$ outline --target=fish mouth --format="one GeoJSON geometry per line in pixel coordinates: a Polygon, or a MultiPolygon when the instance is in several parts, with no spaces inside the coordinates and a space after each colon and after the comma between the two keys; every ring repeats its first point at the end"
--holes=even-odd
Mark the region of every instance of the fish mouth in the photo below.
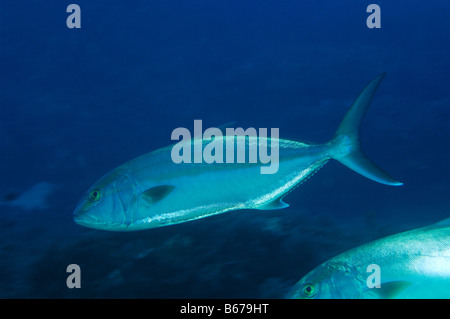
{"type": "Polygon", "coordinates": [[[96,218],[89,214],[85,213],[76,212],[74,215],[73,219],[75,223],[79,224],[79,225],[91,228],[95,228],[96,227],[94,226],[99,224],[99,222],[96,218]]]}
{"type": "Polygon", "coordinates": [[[99,221],[96,217],[91,215],[91,214],[86,213],[82,213],[76,212],[74,215],[73,219],[76,224],[89,228],[94,229],[100,230],[117,231],[125,231],[128,229],[129,225],[124,224],[120,223],[107,223],[99,221]]]}

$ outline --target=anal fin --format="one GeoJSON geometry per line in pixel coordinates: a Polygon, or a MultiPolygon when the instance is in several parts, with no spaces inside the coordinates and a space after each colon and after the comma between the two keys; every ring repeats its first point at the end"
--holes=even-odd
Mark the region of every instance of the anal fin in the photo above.
{"type": "Polygon", "coordinates": [[[256,208],[256,209],[261,210],[272,210],[283,209],[289,207],[289,204],[283,202],[282,198],[278,198],[274,200],[264,204],[256,208]]]}

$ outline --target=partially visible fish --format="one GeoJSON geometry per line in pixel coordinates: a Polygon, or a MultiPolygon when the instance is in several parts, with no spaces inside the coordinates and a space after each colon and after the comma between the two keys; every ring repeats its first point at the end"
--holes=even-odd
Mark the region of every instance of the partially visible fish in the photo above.
{"type": "Polygon", "coordinates": [[[54,191],[56,187],[52,184],[47,182],[39,182],[24,192],[20,194],[21,193],[12,193],[6,194],[0,204],[7,205],[19,208],[25,210],[41,210],[47,208],[47,199],[48,195],[54,191]]]}
{"type": "MultiPolygon", "coordinates": [[[[74,211],[74,221],[81,225],[102,230],[121,231],[134,231],[179,223],[238,209],[281,209],[289,206],[282,199],[289,192],[309,178],[331,159],[335,159],[350,168],[368,178],[384,184],[397,186],[402,184],[371,162],[360,149],[359,126],[379,85],[385,74],[381,74],[371,81],[361,93],[345,116],[331,141],[325,144],[308,144],[294,141],[246,136],[246,147],[279,144],[279,170],[274,174],[260,174],[260,168],[266,164],[260,162],[252,163],[174,163],[171,158],[171,146],[143,155],[120,166],[98,180],[83,196],[74,211]]],[[[229,144],[237,148],[235,136],[220,136],[222,145],[229,144]]],[[[192,139],[187,141],[189,146],[199,143],[192,139]]],[[[209,142],[202,141],[203,149],[209,142]]]]}
{"type": "Polygon", "coordinates": [[[387,299],[396,298],[405,299],[450,298],[450,218],[433,225],[389,236],[363,245],[343,253],[325,262],[307,274],[295,285],[286,298],[299,299],[387,299]],[[375,275],[379,276],[379,289],[374,285],[375,275]]]}

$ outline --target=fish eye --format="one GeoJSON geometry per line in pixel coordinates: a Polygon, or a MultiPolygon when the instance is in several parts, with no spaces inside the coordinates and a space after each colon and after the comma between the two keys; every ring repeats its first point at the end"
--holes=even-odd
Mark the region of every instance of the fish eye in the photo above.
{"type": "Polygon", "coordinates": [[[96,202],[100,200],[102,196],[102,194],[100,190],[94,189],[96,190],[92,190],[89,194],[89,198],[93,201],[96,202]]]}
{"type": "Polygon", "coordinates": [[[310,297],[314,295],[315,291],[314,285],[310,284],[306,284],[304,288],[303,289],[304,294],[308,297],[310,297]]]}

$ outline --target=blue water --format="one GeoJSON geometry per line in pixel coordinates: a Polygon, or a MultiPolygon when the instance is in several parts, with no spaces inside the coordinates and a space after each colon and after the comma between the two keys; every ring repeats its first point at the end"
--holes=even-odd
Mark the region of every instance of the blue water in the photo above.
{"type": "Polygon", "coordinates": [[[412,228],[424,226],[449,217],[450,171],[448,167],[450,127],[450,47],[449,2],[440,1],[327,1],[208,1],[156,1],[75,1],[81,8],[81,29],[68,29],[66,23],[68,2],[2,0],[0,4],[0,158],[0,298],[280,298],[308,271],[335,255],[370,240],[412,228]],[[381,72],[387,72],[362,126],[362,146],[369,157],[406,185],[392,188],[364,178],[334,161],[284,199],[291,207],[277,211],[238,211],[177,225],[133,233],[113,233],[87,229],[73,223],[71,214],[80,197],[96,179],[129,159],[171,143],[170,134],[177,127],[193,128],[193,119],[202,119],[205,128],[235,121],[239,127],[278,127],[282,138],[325,143],[330,138],[348,107],[367,83],[381,72]],[[366,7],[372,2],[381,6],[381,29],[368,29],[366,7]],[[66,288],[67,266],[74,263],[81,267],[81,289],[66,288]]]}

